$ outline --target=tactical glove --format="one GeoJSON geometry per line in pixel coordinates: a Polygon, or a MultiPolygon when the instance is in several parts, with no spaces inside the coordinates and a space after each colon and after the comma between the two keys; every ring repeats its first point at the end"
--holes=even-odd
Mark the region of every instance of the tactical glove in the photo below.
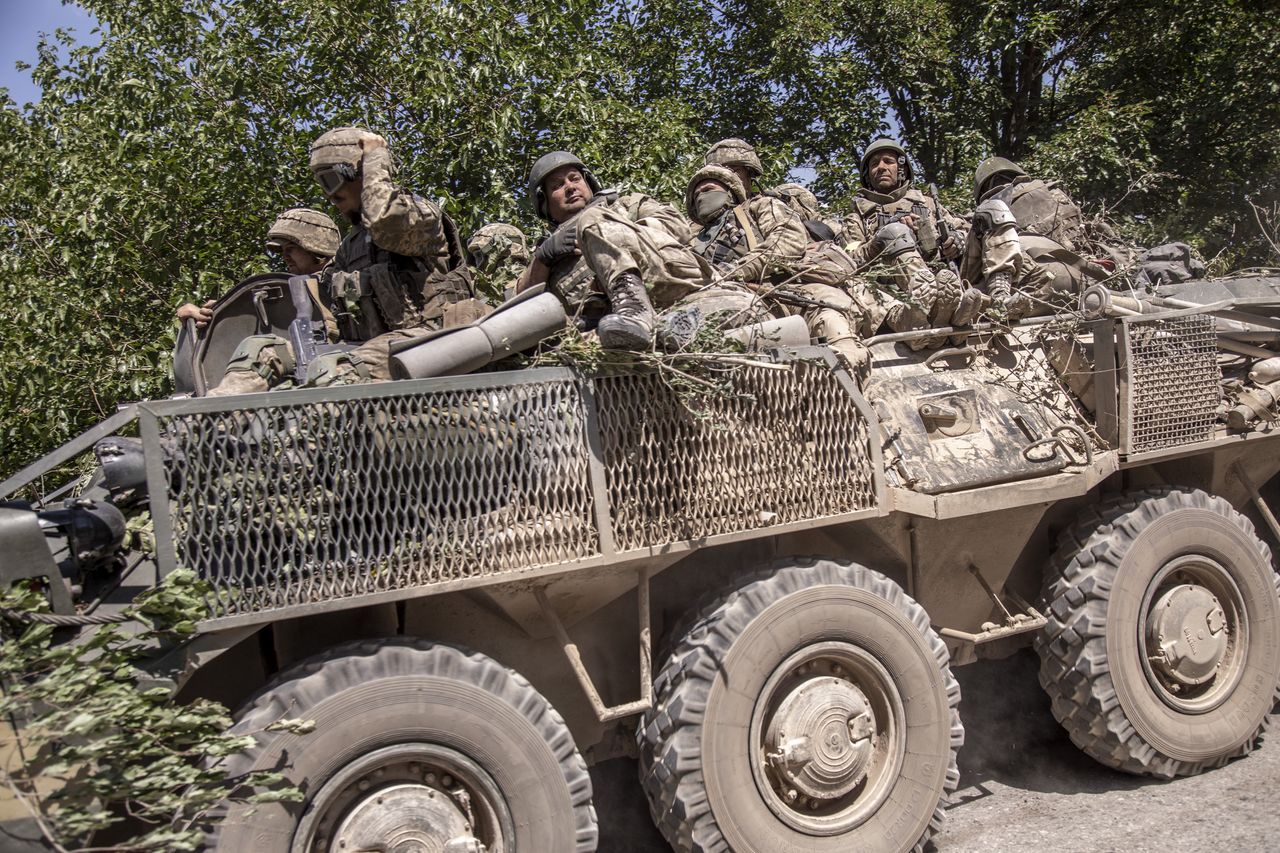
{"type": "Polygon", "coordinates": [[[578,234],[576,225],[563,225],[546,238],[537,248],[534,253],[534,257],[548,267],[554,266],[559,261],[574,254],[577,248],[577,242],[578,234]]]}

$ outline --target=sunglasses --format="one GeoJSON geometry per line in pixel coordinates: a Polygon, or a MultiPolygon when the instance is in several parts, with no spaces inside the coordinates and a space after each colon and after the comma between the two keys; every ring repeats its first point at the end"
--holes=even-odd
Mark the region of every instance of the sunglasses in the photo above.
{"type": "Polygon", "coordinates": [[[349,164],[342,163],[323,166],[314,171],[314,176],[324,192],[330,195],[337,192],[343,185],[356,179],[358,175],[357,169],[349,164]]]}

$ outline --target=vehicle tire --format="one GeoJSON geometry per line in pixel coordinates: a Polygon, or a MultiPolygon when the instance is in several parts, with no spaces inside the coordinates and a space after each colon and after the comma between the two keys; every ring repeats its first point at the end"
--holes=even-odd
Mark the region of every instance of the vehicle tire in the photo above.
{"type": "Polygon", "coordinates": [[[474,838],[489,853],[520,851],[595,851],[597,826],[588,771],[561,716],[525,679],[486,656],[420,640],[398,638],[346,644],[289,669],[267,686],[241,713],[232,731],[256,736],[257,746],[232,759],[230,771],[277,770],[305,793],[306,803],[230,804],[213,826],[210,850],[264,853],[342,849],[384,849],[416,839],[426,849],[441,849],[447,841],[459,839],[457,850],[474,838]],[[263,731],[281,718],[314,720],[316,728],[308,734],[263,731]]]}
{"type": "Polygon", "coordinates": [[[853,850],[919,850],[942,824],[944,799],[958,784],[956,753],[964,739],[958,712],[960,689],[950,672],[948,653],[922,608],[889,579],[860,565],[824,560],[804,560],[774,566],[703,609],[656,678],[654,708],[643,716],[638,733],[641,778],[654,822],[677,851],[734,851],[738,853],[828,853],[853,850]]]}
{"type": "Polygon", "coordinates": [[[1198,490],[1163,488],[1130,493],[1093,508],[1061,536],[1045,592],[1049,621],[1035,643],[1041,662],[1039,681],[1052,700],[1052,712],[1080,748],[1103,764],[1126,772],[1168,778],[1200,772],[1252,751],[1280,701],[1280,595],[1269,549],[1256,535],[1249,521],[1224,500],[1198,490]]]}

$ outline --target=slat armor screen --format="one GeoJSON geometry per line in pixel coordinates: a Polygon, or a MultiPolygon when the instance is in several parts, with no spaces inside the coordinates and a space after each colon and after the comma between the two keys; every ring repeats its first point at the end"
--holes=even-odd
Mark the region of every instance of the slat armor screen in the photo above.
{"type": "Polygon", "coordinates": [[[1177,317],[1126,322],[1129,394],[1126,452],[1138,453],[1206,441],[1212,436],[1221,397],[1221,373],[1217,361],[1218,349],[1212,317],[1204,313],[1177,317]]]}
{"type": "Polygon", "coordinates": [[[192,567],[215,585],[221,615],[249,612],[564,562],[599,553],[589,473],[585,410],[579,381],[565,380],[175,416],[161,422],[171,446],[166,454],[177,565],[192,567]]]}
{"type": "Polygon", "coordinates": [[[786,370],[743,368],[728,374],[733,394],[698,397],[692,412],[657,375],[596,379],[604,460],[614,535],[620,551],[757,529],[776,524],[826,517],[874,507],[875,495],[866,423],[833,372],[823,364],[792,362],[786,370]]]}

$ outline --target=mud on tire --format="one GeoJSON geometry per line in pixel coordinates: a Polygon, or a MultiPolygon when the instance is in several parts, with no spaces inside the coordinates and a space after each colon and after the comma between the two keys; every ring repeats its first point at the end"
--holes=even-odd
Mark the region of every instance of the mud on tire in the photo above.
{"type": "MultiPolygon", "coordinates": [[[[418,833],[437,846],[442,825],[468,826],[454,834],[473,834],[493,853],[513,850],[595,851],[598,828],[587,769],[561,716],[524,678],[484,655],[424,641],[398,638],[348,643],[284,671],[241,710],[233,732],[256,733],[257,746],[231,759],[230,772],[278,769],[307,796],[306,804],[230,805],[213,828],[210,850],[267,853],[328,847],[340,831],[352,836],[398,830],[407,839],[418,833]],[[280,718],[314,719],[316,730],[306,735],[264,732],[266,726],[280,718]],[[386,819],[398,803],[402,825],[386,819]]],[[[372,844],[354,839],[357,849],[372,844]]]]}
{"type": "Polygon", "coordinates": [[[958,784],[956,753],[964,739],[958,712],[960,689],[950,672],[948,653],[922,608],[889,579],[863,566],[827,560],[795,560],[769,568],[707,606],[677,645],[655,680],[655,703],[639,727],[641,779],[655,822],[675,850],[750,853],[827,853],[831,851],[919,849],[942,825],[945,798],[958,784]]]}
{"type": "Polygon", "coordinates": [[[1196,773],[1250,752],[1280,706],[1280,601],[1269,549],[1256,535],[1250,522],[1222,499],[1194,489],[1159,488],[1122,495],[1086,512],[1060,539],[1044,594],[1049,622],[1035,641],[1041,661],[1039,680],[1052,702],[1052,711],[1077,746],[1102,763],[1125,772],[1168,778],[1196,773]]]}

